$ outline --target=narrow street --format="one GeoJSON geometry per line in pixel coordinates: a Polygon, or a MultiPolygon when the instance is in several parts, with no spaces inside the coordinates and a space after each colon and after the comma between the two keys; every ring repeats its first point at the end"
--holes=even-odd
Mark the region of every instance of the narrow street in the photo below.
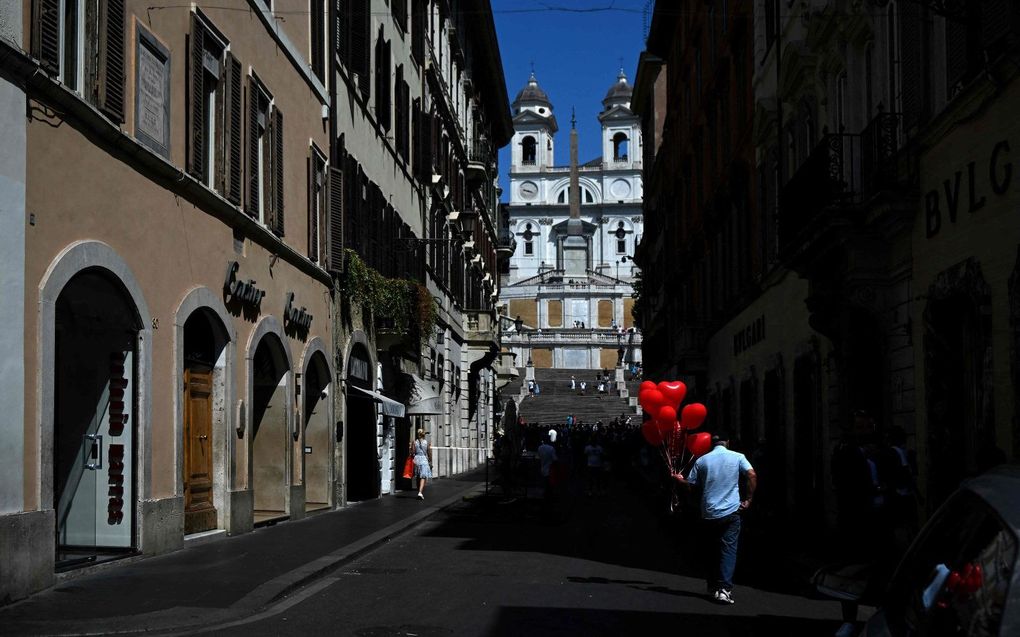
{"type": "Polygon", "coordinates": [[[532,490],[531,498],[508,501],[500,496],[479,494],[457,504],[252,617],[188,634],[259,635],[332,633],[368,637],[387,635],[591,635],[656,634],[662,631],[703,635],[832,635],[840,623],[837,602],[812,598],[784,572],[769,573],[769,560],[748,560],[738,567],[734,606],[720,606],[708,597],[693,558],[702,550],[692,529],[684,530],[651,512],[648,498],[617,480],[604,498],[585,496],[577,479],[554,511],[565,521],[549,521],[542,513],[542,503],[532,490]]]}

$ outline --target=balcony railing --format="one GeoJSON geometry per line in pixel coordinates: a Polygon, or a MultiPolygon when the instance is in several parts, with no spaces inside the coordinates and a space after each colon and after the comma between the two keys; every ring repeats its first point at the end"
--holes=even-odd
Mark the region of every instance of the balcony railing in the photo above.
{"type": "Polygon", "coordinates": [[[780,195],[780,217],[781,240],[784,245],[795,241],[807,225],[827,209],[849,207],[861,202],[861,136],[849,134],[829,134],[824,136],[806,160],[782,189],[780,195]]]}
{"type": "Polygon", "coordinates": [[[503,333],[502,340],[503,346],[520,345],[537,347],[556,344],[596,344],[606,346],[610,345],[626,347],[630,345],[641,346],[643,337],[641,332],[619,334],[616,330],[592,328],[583,329],[544,328],[543,330],[530,330],[519,333],[503,333]]]}
{"type": "Polygon", "coordinates": [[[882,190],[894,185],[898,179],[897,155],[900,145],[900,137],[902,130],[902,115],[898,113],[879,113],[862,132],[862,187],[864,199],[867,200],[882,190]]]}

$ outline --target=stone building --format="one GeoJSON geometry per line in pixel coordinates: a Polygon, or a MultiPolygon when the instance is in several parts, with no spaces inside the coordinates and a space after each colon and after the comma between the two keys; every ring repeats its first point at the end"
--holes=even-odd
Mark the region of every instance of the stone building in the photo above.
{"type": "Polygon", "coordinates": [[[516,246],[501,286],[500,300],[509,319],[521,318],[520,332],[513,328],[504,340],[518,356],[518,362],[539,367],[598,369],[617,367],[621,347],[627,361],[641,361],[641,335],[633,330],[633,283],[639,275],[633,260],[634,249],[642,234],[641,136],[638,119],[630,109],[631,88],[622,69],[602,100],[601,124],[602,156],[580,164],[577,158],[577,131],[571,121],[571,164],[556,166],[554,158],[554,140],[559,127],[550,99],[533,74],[512,103],[514,131],[511,158],[508,227],[516,246]]]}
{"type": "Polygon", "coordinates": [[[154,12],[134,1],[23,0],[0,5],[0,117],[5,135],[0,164],[3,318],[0,352],[7,383],[0,397],[0,447],[8,456],[0,475],[0,600],[14,600],[52,584],[61,572],[132,555],[163,553],[216,534],[235,534],[394,490],[398,449],[414,425],[432,430],[441,474],[465,470],[485,459],[495,353],[495,153],[512,131],[489,3],[468,15],[444,1],[307,2],[295,20],[293,6],[257,0],[187,3],[154,12]],[[384,282],[388,294],[374,304],[354,295],[359,274],[384,282]],[[426,333],[413,329],[421,315],[436,326],[426,333]]]}
{"type": "MultiPolygon", "coordinates": [[[[660,97],[685,105],[687,86],[698,84],[698,69],[707,76],[696,42],[742,39],[751,71],[740,84],[753,101],[752,125],[737,129],[752,138],[755,217],[748,220],[754,265],[748,287],[727,312],[708,323],[703,344],[696,341],[691,351],[704,357],[710,405],[720,421],[736,423],[746,450],[763,439],[779,493],[775,504],[816,520],[833,518],[832,490],[830,451],[860,410],[872,416],[880,434],[902,430],[918,456],[918,484],[929,513],[966,476],[1017,455],[1017,219],[1010,211],[1020,190],[1013,179],[1011,111],[1018,106],[1015,57],[1019,31],[1016,3],[994,1],[953,6],[921,2],[845,3],[821,2],[786,5],[775,0],[752,3],[710,3],[684,20],[656,9],[635,100],[637,112],[661,117],[660,97]],[[682,76],[670,81],[678,65],[682,76]]],[[[654,169],[683,163],[666,141],[673,132],[667,115],[654,169]]],[[[658,288],[640,301],[650,321],[670,307],[658,288]]],[[[732,263],[745,248],[725,235],[713,248],[721,261],[732,263]]],[[[661,257],[654,244],[641,245],[646,271],[661,257]]],[[[705,202],[682,216],[708,215],[713,206],[705,202]]],[[[665,333],[688,344],[680,328],[665,333]]]]}

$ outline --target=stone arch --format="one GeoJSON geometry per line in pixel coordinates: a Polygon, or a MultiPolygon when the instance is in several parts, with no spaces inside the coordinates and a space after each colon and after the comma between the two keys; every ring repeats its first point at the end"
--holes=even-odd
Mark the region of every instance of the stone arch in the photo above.
{"type": "Polygon", "coordinates": [[[295,451],[295,464],[301,468],[299,473],[305,486],[307,510],[327,508],[332,504],[335,437],[333,399],[333,368],[322,338],[314,337],[304,348],[298,366],[300,373],[300,401],[298,412],[300,416],[301,444],[295,451]],[[311,452],[305,453],[309,447],[311,452]]]}
{"type": "Polygon", "coordinates": [[[174,313],[174,395],[175,495],[183,497],[184,449],[183,440],[184,418],[183,387],[185,362],[185,325],[196,312],[204,311],[211,320],[214,330],[220,331],[219,337],[223,342],[222,352],[214,367],[214,402],[222,402],[223,408],[213,412],[214,444],[213,459],[214,505],[220,513],[218,525],[222,529],[229,518],[230,499],[227,495],[235,480],[229,469],[234,448],[234,428],[236,387],[234,362],[236,358],[236,330],[221,297],[207,287],[199,286],[189,290],[182,299],[174,313]]]}
{"type": "MultiPolygon", "coordinates": [[[[135,431],[137,436],[136,477],[137,492],[136,501],[151,498],[151,433],[152,319],[139,282],[126,262],[108,244],[93,240],[82,240],[67,246],[51,263],[39,283],[39,319],[37,335],[39,348],[39,365],[37,369],[37,394],[36,425],[39,444],[38,452],[39,474],[37,498],[41,509],[54,509],[53,458],[54,446],[55,384],[54,368],[56,359],[55,342],[56,302],[62,290],[75,275],[90,269],[102,270],[120,285],[133,304],[139,327],[137,339],[137,380],[136,397],[137,405],[135,431]]],[[[137,535],[140,542],[145,538],[141,531],[141,515],[135,515],[137,535]]]]}

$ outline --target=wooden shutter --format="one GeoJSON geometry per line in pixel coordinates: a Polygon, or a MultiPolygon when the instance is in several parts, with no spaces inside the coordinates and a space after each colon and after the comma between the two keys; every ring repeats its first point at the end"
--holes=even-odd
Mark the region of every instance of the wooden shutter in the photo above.
{"type": "Polygon", "coordinates": [[[909,133],[920,124],[923,118],[922,111],[924,97],[923,92],[922,63],[921,10],[920,5],[910,2],[897,3],[899,14],[900,46],[900,69],[902,110],[905,130],[909,133]]]}
{"type": "Polygon", "coordinates": [[[192,25],[190,45],[189,94],[189,113],[190,117],[189,128],[190,134],[188,138],[189,146],[187,170],[191,175],[200,181],[204,181],[204,124],[203,120],[204,106],[204,67],[203,63],[205,46],[205,28],[201,21],[196,15],[192,14],[192,25]]]}
{"type": "Polygon", "coordinates": [[[318,186],[325,187],[325,184],[318,184],[319,176],[317,161],[314,151],[312,151],[306,161],[308,180],[307,208],[308,256],[311,261],[318,262],[319,258],[318,233],[318,215],[316,214],[318,201],[318,186]]]}
{"type": "Polygon", "coordinates": [[[350,38],[351,18],[350,14],[351,6],[351,0],[336,0],[336,10],[337,16],[335,28],[336,30],[336,41],[337,53],[342,64],[350,71],[350,38]]]}
{"type": "Polygon", "coordinates": [[[422,180],[422,175],[421,166],[422,160],[421,149],[422,125],[421,116],[420,99],[413,100],[411,129],[412,161],[412,173],[420,180],[422,180]]]}
{"type": "Polygon", "coordinates": [[[273,213],[271,230],[280,237],[284,237],[284,158],[283,135],[283,115],[279,109],[273,108],[272,160],[273,168],[273,184],[272,191],[274,199],[273,213]]]}
{"type": "Polygon", "coordinates": [[[242,182],[242,131],[243,127],[242,104],[242,64],[227,51],[224,67],[224,80],[222,84],[224,93],[224,115],[225,119],[224,134],[226,138],[224,145],[225,175],[226,181],[224,194],[229,201],[237,206],[241,204],[243,187],[242,182]]]}
{"type": "Polygon", "coordinates": [[[33,7],[34,14],[32,26],[33,30],[32,49],[33,56],[39,59],[43,70],[52,75],[59,75],[60,67],[60,29],[61,25],[60,4],[59,0],[35,0],[33,7]]]}
{"type": "Polygon", "coordinates": [[[371,53],[369,41],[370,35],[370,13],[368,0],[350,0],[351,4],[350,39],[350,53],[351,63],[349,68],[358,75],[358,86],[366,98],[370,95],[372,78],[370,77],[371,53]]]}
{"type": "Polygon", "coordinates": [[[425,27],[426,27],[424,0],[410,0],[412,4],[412,11],[411,30],[412,40],[411,55],[413,60],[420,66],[423,64],[424,58],[425,27]]]}
{"type": "Polygon", "coordinates": [[[324,41],[325,37],[324,22],[324,13],[325,7],[324,0],[314,0],[310,2],[311,56],[311,62],[312,70],[316,77],[324,81],[325,77],[325,58],[326,46],[324,41]]]}
{"type": "Polygon", "coordinates": [[[259,219],[259,187],[261,177],[259,159],[259,125],[258,121],[260,96],[258,85],[254,78],[249,77],[248,86],[248,198],[247,214],[255,219],[259,219]]]}
{"type": "Polygon", "coordinates": [[[383,92],[383,105],[381,121],[385,130],[389,131],[392,124],[392,71],[391,52],[392,44],[389,40],[383,42],[383,60],[380,65],[382,68],[382,76],[381,89],[383,92]]]}
{"type": "Polygon", "coordinates": [[[344,176],[342,170],[330,167],[329,172],[328,196],[329,200],[328,229],[328,256],[329,260],[328,269],[332,272],[342,272],[344,268],[344,183],[344,176]]]}
{"type": "Polygon", "coordinates": [[[120,123],[124,122],[124,84],[125,80],[124,55],[125,19],[124,0],[109,0],[100,3],[98,37],[99,35],[98,60],[98,87],[99,107],[113,122],[120,123]]]}

